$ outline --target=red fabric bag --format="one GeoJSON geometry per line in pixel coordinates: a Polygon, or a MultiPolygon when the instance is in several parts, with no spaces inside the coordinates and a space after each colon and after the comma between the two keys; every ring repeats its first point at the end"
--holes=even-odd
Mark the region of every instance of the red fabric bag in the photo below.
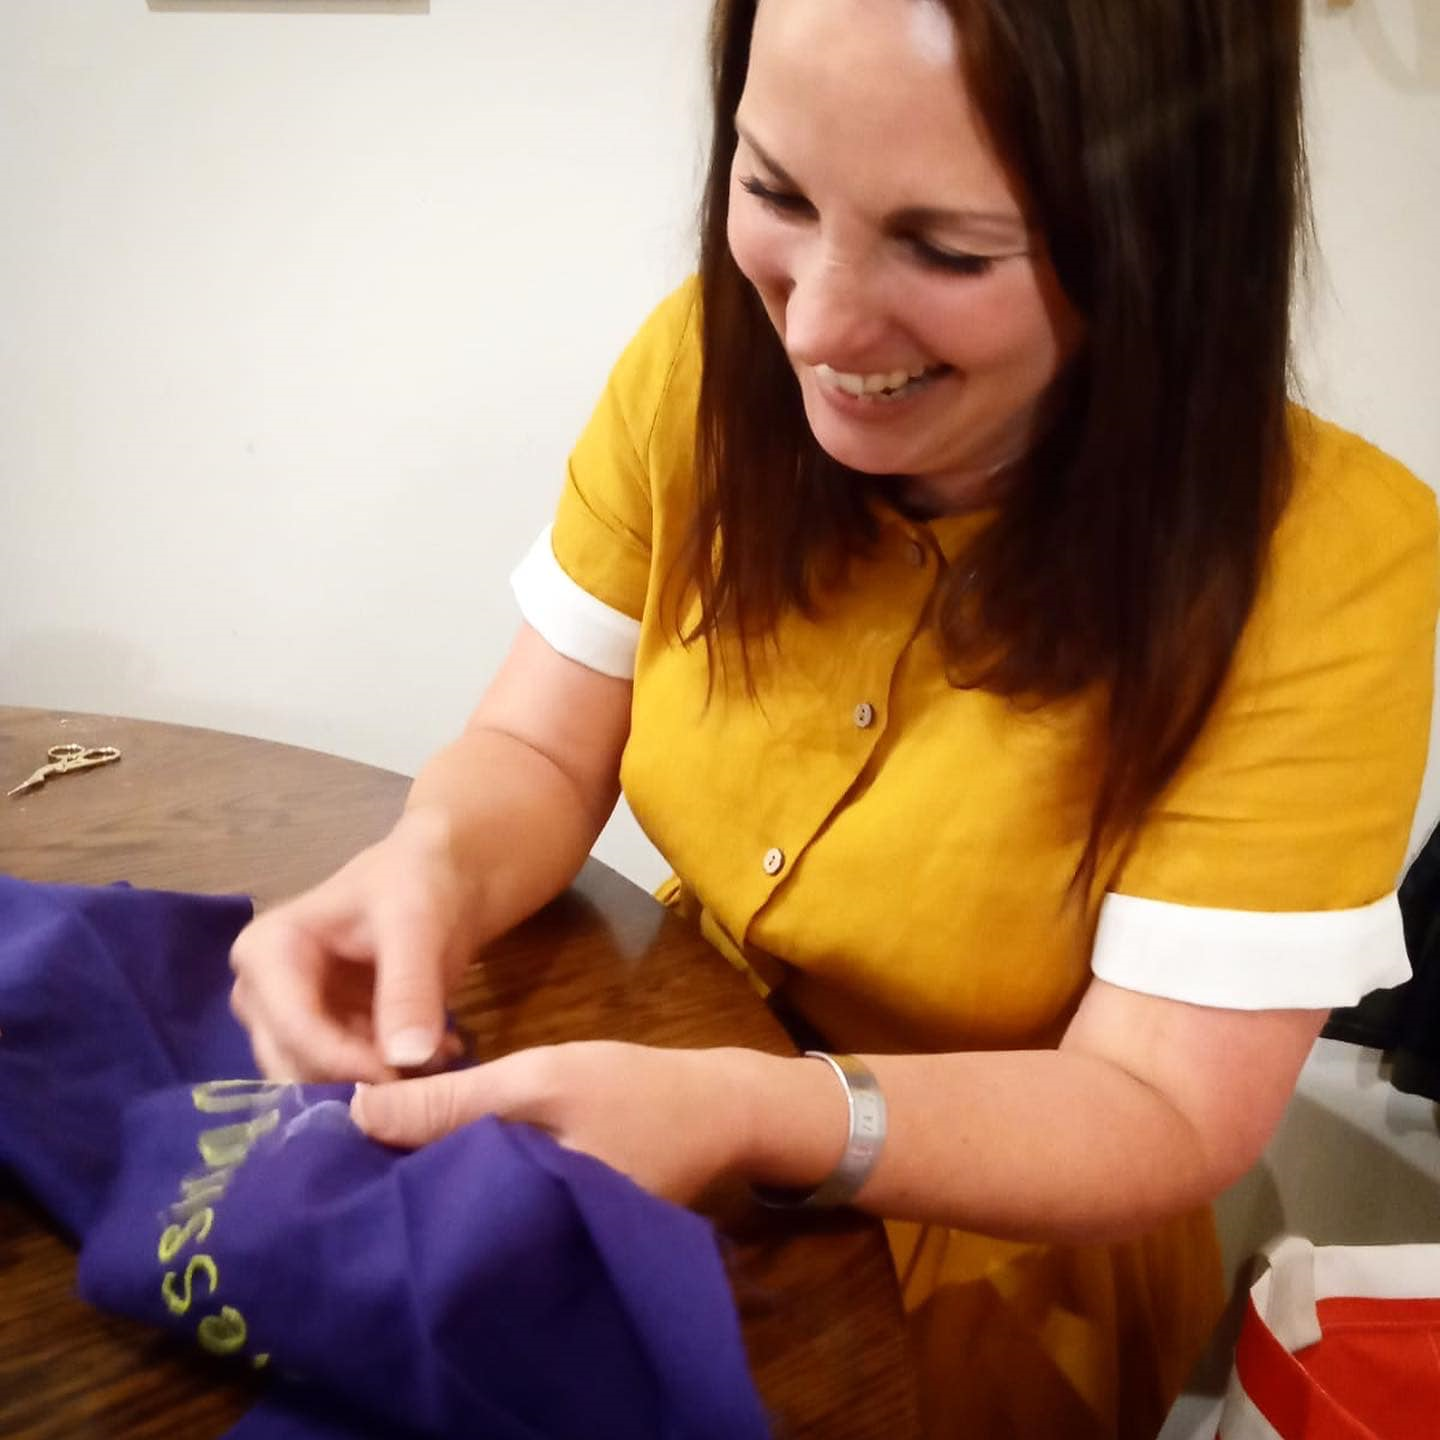
{"type": "Polygon", "coordinates": [[[1268,1269],[1252,1285],[1216,1440],[1423,1440],[1440,1436],[1440,1244],[1317,1248],[1304,1239],[1289,1237],[1268,1250],[1268,1269]]]}

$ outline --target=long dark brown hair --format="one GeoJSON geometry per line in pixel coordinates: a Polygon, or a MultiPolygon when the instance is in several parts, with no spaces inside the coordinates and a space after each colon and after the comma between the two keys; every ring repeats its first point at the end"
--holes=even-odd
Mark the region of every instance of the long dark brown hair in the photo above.
{"type": "MultiPolygon", "coordinates": [[[[1087,888],[1112,843],[1126,841],[1178,768],[1213,705],[1249,611],[1290,479],[1287,403],[1289,311],[1297,248],[1308,227],[1300,117],[1300,0],[944,0],[960,32],[964,76],[1001,157],[1020,181],[1064,292],[1085,322],[1082,345],[1049,397],[1052,423],[967,554],[942,579],[935,613],[951,682],[1042,704],[1096,686],[1105,697],[1089,835],[1075,879],[1087,888]]],[[[844,470],[818,448],[805,418],[797,379],[755,292],[736,266],[726,242],[729,178],[757,0],[718,0],[712,27],[714,134],[702,221],[701,314],[703,360],[696,447],[698,502],[687,569],[701,606],[688,640],[703,637],[712,656],[726,635],[771,635],[787,607],[809,608],[827,560],[866,549],[875,536],[869,501],[883,481],[844,470]]]]}

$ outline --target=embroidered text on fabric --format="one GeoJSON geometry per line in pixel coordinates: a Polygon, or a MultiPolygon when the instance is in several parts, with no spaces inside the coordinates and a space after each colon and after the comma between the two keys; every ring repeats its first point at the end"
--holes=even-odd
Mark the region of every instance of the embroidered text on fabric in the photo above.
{"type": "MultiPolygon", "coordinates": [[[[167,1267],[187,1245],[204,1243],[215,1221],[215,1206],[223,1196],[234,1172],[257,1140],[279,1123],[279,1103],[289,1084],[244,1079],[209,1081],[192,1089],[193,1106],[202,1114],[251,1113],[251,1118],[207,1129],[197,1137],[197,1148],[206,1170],[181,1179],[181,1198],[169,1210],[175,1221],[162,1230],[157,1249],[158,1262],[167,1267]]],[[[204,1279],[207,1298],[216,1299],[220,1283],[219,1269],[210,1254],[194,1253],[181,1270],[167,1269],[161,1282],[161,1294],[168,1311],[177,1317],[186,1315],[196,1300],[196,1281],[204,1279]]],[[[195,1335],[202,1348],[218,1356],[234,1356],[244,1348],[249,1337],[248,1327],[239,1309],[222,1303],[217,1310],[199,1318],[195,1335]]],[[[253,1367],[262,1368],[268,1361],[268,1354],[260,1353],[252,1356],[253,1367]]]]}

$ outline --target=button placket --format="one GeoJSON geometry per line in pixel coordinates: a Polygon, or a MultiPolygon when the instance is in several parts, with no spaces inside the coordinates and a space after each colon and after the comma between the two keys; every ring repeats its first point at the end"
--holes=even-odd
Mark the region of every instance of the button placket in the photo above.
{"type": "MultiPolygon", "coordinates": [[[[814,723],[822,723],[827,709],[831,726],[845,727],[847,716],[852,739],[840,745],[833,758],[848,775],[829,777],[823,788],[827,797],[823,810],[810,806],[780,824],[788,846],[773,844],[750,862],[749,898],[738,933],[742,934],[785,888],[792,868],[837,810],[845,805],[853,785],[871,763],[885,726],[884,703],[913,638],[916,621],[874,604],[848,616],[865,637],[864,643],[843,646],[818,673],[808,676],[817,683],[819,705],[807,706],[814,723]],[[849,709],[841,698],[849,690],[849,709]]],[[[881,556],[876,557],[881,567],[895,565],[897,555],[916,575],[904,588],[901,610],[924,610],[924,595],[933,583],[937,552],[910,528],[895,527],[881,556]]],[[[896,585],[893,568],[886,583],[896,585]]]]}

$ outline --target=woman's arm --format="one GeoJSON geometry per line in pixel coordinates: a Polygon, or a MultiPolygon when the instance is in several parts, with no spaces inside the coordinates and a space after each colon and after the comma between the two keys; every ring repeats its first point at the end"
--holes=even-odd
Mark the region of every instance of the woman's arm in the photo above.
{"type": "MultiPolygon", "coordinates": [[[[890,1130],[879,1163],[857,1198],[860,1207],[885,1216],[933,1221],[1012,1238],[1072,1241],[1117,1239],[1214,1197],[1253,1164],[1278,1121],[1326,1012],[1219,1010],[1143,995],[1093,980],[1059,1050],[866,1057],[886,1096],[890,1130]]],[[[844,1094],[827,1065],[737,1049],[664,1050],[599,1041],[523,1051],[469,1070],[362,1091],[353,1107],[357,1120],[372,1136],[399,1145],[419,1145],[485,1113],[534,1123],[672,1199],[690,1201],[719,1175],[737,1172],[753,1182],[809,1190],[838,1163],[847,1128],[844,1094]]]]}
{"type": "MultiPolygon", "coordinates": [[[[1235,1011],[1203,1007],[1128,991],[1094,979],[1058,1050],[866,1057],[886,1096],[890,1132],[880,1161],[858,1199],[861,1207],[889,1216],[942,1222],[1012,1238],[1076,1241],[1113,1239],[1146,1229],[1160,1218],[1213,1198],[1251,1168],[1278,1123],[1327,1011],[1235,1011]]],[[[786,1075],[787,1096],[768,1109],[755,1101],[756,1126],[743,1167],[765,1181],[812,1185],[838,1157],[844,1130],[843,1104],[828,1148],[805,1146],[807,1163],[800,1174],[801,1123],[791,1128],[781,1117],[808,1115],[819,1128],[824,1104],[844,1098],[829,1068],[813,1062],[786,1075]]]]}
{"type": "Polygon", "coordinates": [[[629,732],[632,683],[600,674],[558,654],[528,625],[522,624],[506,659],[459,738],[435,756],[418,775],[407,800],[406,815],[428,814],[446,830],[456,870],[468,882],[457,940],[469,954],[528,916],[566,887],[577,874],[618,799],[620,758],[629,732]]]}

